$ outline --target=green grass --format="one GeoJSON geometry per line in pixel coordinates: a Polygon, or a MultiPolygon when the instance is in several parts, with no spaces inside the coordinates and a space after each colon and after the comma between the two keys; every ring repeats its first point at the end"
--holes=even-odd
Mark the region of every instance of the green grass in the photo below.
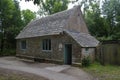
{"type": "Polygon", "coordinates": [[[120,66],[115,66],[109,65],[103,66],[98,63],[93,63],[95,64],[91,64],[91,66],[83,68],[83,69],[92,75],[96,78],[98,78],[100,80],[120,80],[120,66]]]}

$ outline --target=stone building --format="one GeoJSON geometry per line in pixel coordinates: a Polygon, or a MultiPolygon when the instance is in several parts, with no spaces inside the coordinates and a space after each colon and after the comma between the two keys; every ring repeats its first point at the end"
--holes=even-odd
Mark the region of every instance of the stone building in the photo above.
{"type": "Polygon", "coordinates": [[[34,58],[42,59],[55,61],[59,61],[65,64],[80,63],[83,57],[87,55],[87,56],[89,55],[94,61],[95,50],[99,43],[99,41],[89,34],[87,27],[83,18],[82,13],[80,9],[80,6],[76,6],[71,9],[56,13],[52,15],[31,21],[19,34],[16,38],[17,40],[17,46],[16,53],[17,51],[17,56],[20,56],[34,58]]]}

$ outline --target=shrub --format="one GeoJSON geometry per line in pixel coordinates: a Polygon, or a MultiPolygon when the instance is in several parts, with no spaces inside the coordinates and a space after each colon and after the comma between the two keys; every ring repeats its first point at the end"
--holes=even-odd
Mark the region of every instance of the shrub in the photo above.
{"type": "Polygon", "coordinates": [[[90,66],[91,62],[89,55],[88,57],[84,57],[82,60],[82,66],[85,67],[90,66]]]}
{"type": "Polygon", "coordinates": [[[16,50],[14,49],[6,49],[2,52],[0,52],[0,56],[12,56],[16,54],[16,50]]]}

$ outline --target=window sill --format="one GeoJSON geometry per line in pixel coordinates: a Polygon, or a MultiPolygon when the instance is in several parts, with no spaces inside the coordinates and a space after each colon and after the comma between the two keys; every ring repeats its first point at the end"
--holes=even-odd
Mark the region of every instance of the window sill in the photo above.
{"type": "Polygon", "coordinates": [[[26,51],[28,49],[21,49],[22,51],[26,51]]]}
{"type": "Polygon", "coordinates": [[[52,50],[41,50],[44,52],[52,52],[52,50]]]}

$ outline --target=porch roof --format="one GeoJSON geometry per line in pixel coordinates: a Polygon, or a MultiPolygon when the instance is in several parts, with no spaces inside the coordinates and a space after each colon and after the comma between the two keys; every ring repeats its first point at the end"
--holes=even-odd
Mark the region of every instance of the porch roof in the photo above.
{"type": "Polygon", "coordinates": [[[77,43],[81,45],[81,47],[94,47],[98,46],[99,42],[99,41],[89,34],[84,33],[74,32],[66,30],[65,32],[74,39],[77,43]]]}

